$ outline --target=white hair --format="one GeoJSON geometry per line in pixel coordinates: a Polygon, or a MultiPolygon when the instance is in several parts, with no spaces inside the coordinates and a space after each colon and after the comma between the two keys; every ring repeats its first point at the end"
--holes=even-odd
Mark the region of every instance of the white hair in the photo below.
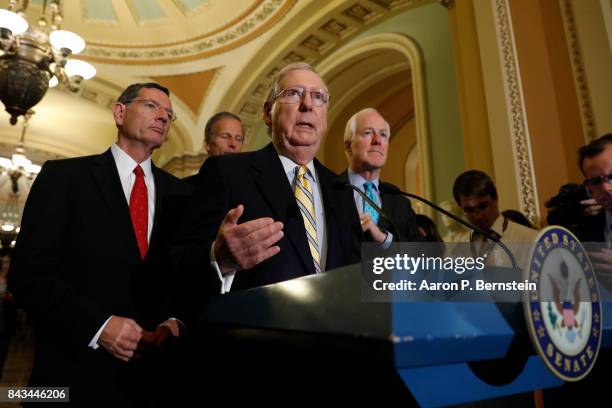
{"type": "MultiPolygon", "coordinates": [[[[355,135],[357,128],[357,119],[361,114],[373,112],[380,114],[375,108],[366,108],[351,116],[347,122],[345,128],[344,136],[344,140],[345,144],[352,141],[355,135]]],[[[385,120],[386,127],[389,134],[390,134],[390,128],[389,123],[385,120]]]]}

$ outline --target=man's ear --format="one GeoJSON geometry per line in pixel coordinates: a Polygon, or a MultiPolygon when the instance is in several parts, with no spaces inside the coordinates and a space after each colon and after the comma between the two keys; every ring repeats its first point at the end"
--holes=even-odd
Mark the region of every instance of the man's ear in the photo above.
{"type": "Polygon", "coordinates": [[[117,125],[122,125],[123,123],[125,111],[127,107],[127,106],[121,103],[118,102],[113,105],[113,116],[115,121],[117,125]]]}
{"type": "Polygon", "coordinates": [[[271,127],[272,121],[271,115],[272,103],[268,102],[267,102],[265,103],[264,103],[262,115],[264,122],[267,126],[269,128],[271,127]]]}
{"type": "Polygon", "coordinates": [[[346,140],[344,141],[345,149],[345,153],[349,156],[351,155],[352,151],[351,144],[352,144],[351,140],[346,140]]]}

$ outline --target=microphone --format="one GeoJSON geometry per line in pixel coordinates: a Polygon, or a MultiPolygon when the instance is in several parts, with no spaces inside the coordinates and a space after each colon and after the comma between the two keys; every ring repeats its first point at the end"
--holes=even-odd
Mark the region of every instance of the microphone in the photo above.
{"type": "Polygon", "coordinates": [[[515,258],[511,252],[503,242],[496,236],[458,217],[446,210],[440,207],[434,203],[420,196],[402,191],[397,187],[393,185],[385,183],[380,183],[380,191],[392,195],[403,195],[417,200],[424,203],[472,230],[477,232],[483,235],[492,241],[500,245],[503,251],[507,254],[511,261],[513,269],[518,270],[515,258]]]}
{"type": "Polygon", "coordinates": [[[333,181],[334,187],[341,189],[345,189],[346,188],[351,189],[358,193],[380,216],[384,220],[389,224],[391,232],[396,240],[399,239],[397,229],[394,224],[379,206],[371,199],[360,189],[352,184],[341,179],[333,181]]]}

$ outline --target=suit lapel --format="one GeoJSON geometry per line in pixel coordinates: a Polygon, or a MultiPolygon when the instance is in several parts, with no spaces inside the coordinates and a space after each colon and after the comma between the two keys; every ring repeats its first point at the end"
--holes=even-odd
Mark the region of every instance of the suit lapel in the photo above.
{"type": "Polygon", "coordinates": [[[314,266],[306,238],[306,233],[302,217],[281,162],[271,142],[269,145],[257,152],[253,160],[254,180],[266,201],[280,221],[284,222],[284,233],[298,254],[305,268],[310,273],[314,273],[314,266]]]}
{"type": "MultiPolygon", "coordinates": [[[[359,213],[355,202],[354,195],[355,193],[347,188],[347,193],[350,194],[350,201],[352,205],[349,210],[351,214],[350,217],[350,222],[353,232],[352,236],[360,242],[365,241],[365,238],[359,222],[359,213]]],[[[344,171],[339,177],[344,181],[350,184],[350,180],[348,176],[348,171],[344,171]]]]}
{"type": "Polygon", "coordinates": [[[139,257],[139,251],[132,225],[128,206],[119,177],[114,159],[110,149],[102,154],[97,156],[92,170],[94,179],[101,193],[103,200],[109,208],[112,219],[117,220],[116,226],[119,230],[122,237],[126,237],[133,254],[139,257]]]}
{"type": "MultiPolygon", "coordinates": [[[[381,208],[387,217],[391,217],[392,209],[392,201],[388,195],[384,193],[380,193],[381,203],[381,208]]],[[[380,216],[378,226],[386,231],[392,229],[388,222],[380,216]]],[[[383,182],[379,181],[379,188],[382,183],[383,182]]],[[[395,237],[395,239],[399,239],[399,237],[395,237]]]]}
{"type": "Polygon", "coordinates": [[[167,194],[168,188],[165,178],[161,176],[161,172],[152,162],[151,166],[154,180],[155,190],[155,207],[153,225],[149,245],[149,249],[153,247],[158,240],[158,233],[160,226],[160,220],[163,214],[163,197],[167,194]]]}

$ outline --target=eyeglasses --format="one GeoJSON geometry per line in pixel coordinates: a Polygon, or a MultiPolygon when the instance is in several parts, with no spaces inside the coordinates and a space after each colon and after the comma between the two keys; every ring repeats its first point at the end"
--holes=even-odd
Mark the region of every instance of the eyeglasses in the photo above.
{"type": "Polygon", "coordinates": [[[593,187],[598,186],[603,183],[610,184],[612,184],[612,173],[602,176],[598,176],[584,180],[583,185],[587,187],[593,187]]]}
{"type": "Polygon", "coordinates": [[[175,121],[177,117],[175,113],[170,109],[163,107],[157,102],[153,100],[149,99],[135,99],[125,103],[127,105],[133,102],[138,102],[142,103],[145,108],[149,111],[156,113],[161,109],[165,112],[169,121],[175,121]]]}
{"type": "Polygon", "coordinates": [[[298,104],[302,102],[306,94],[309,93],[314,106],[321,107],[329,102],[330,97],[326,91],[321,89],[307,90],[302,87],[292,87],[280,91],[276,96],[276,97],[280,102],[292,104],[298,104]]]}

